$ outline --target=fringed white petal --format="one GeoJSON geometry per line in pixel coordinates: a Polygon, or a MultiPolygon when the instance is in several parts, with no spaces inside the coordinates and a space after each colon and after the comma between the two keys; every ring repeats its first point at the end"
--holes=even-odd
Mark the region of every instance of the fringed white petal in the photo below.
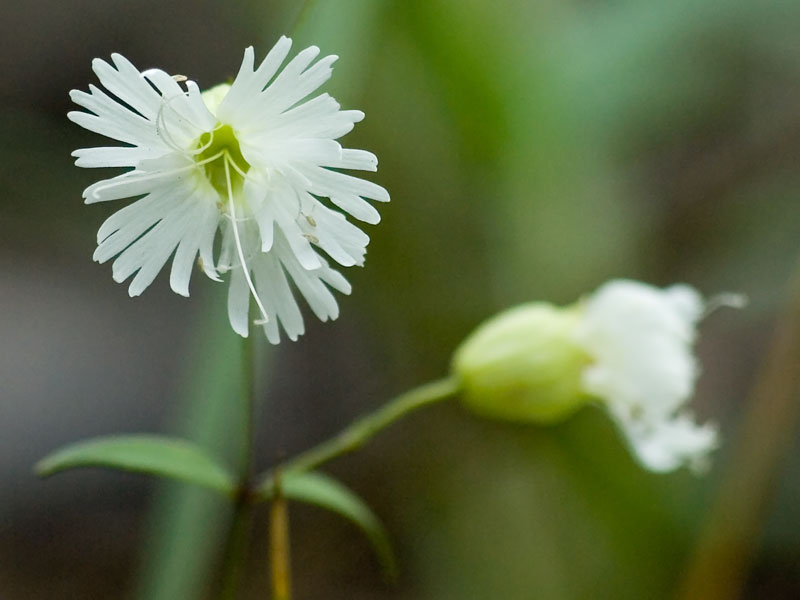
{"type": "Polygon", "coordinates": [[[272,252],[258,256],[254,270],[258,292],[265,300],[271,319],[264,325],[266,334],[270,343],[277,344],[280,338],[278,327],[278,322],[293,342],[306,331],[301,312],[288,281],[277,252],[272,252]]]}
{"type": "Polygon", "coordinates": [[[249,287],[244,276],[244,272],[240,269],[235,269],[230,275],[227,306],[229,319],[231,326],[235,332],[243,337],[247,337],[249,333],[249,314],[250,292],[249,287]]]}
{"type": "Polygon", "coordinates": [[[617,419],[617,423],[628,441],[635,458],[646,468],[655,472],[667,472],[672,471],[686,464],[694,473],[700,473],[708,468],[710,452],[718,446],[717,428],[711,424],[697,425],[689,414],[683,413],[669,419],[647,422],[640,420],[633,420],[629,417],[617,419]]]}
{"type": "Polygon", "coordinates": [[[660,471],[673,469],[686,462],[699,461],[714,447],[716,438],[710,426],[699,427],[686,417],[677,416],[692,394],[698,369],[692,346],[696,335],[696,325],[703,312],[703,301],[699,294],[688,286],[676,286],[663,290],[638,282],[619,280],[607,283],[585,301],[584,313],[575,331],[575,340],[592,360],[583,373],[583,387],[587,393],[603,400],[629,441],[640,461],[651,469],[660,471]]]}
{"type": "Polygon", "coordinates": [[[270,342],[278,343],[281,329],[293,340],[304,332],[303,318],[293,290],[298,290],[321,321],[338,317],[339,308],[332,290],[347,294],[351,286],[341,274],[330,268],[321,251],[343,266],[363,265],[369,237],[329,205],[333,204],[359,220],[376,224],[381,217],[369,201],[389,201],[389,195],[381,186],[330,169],[377,170],[377,158],[369,152],[344,148],[336,141],[365,116],[358,110],[344,110],[327,93],[305,100],[330,78],[335,55],[318,59],[319,48],[307,47],[287,62],[292,40],[282,37],[256,68],[253,48],[247,48],[232,86],[220,85],[203,95],[192,80],[182,84],[159,68],[141,71],[119,54],[112,55],[111,62],[96,60],[92,67],[108,93],[91,84],[88,92],[72,91],[72,99],[87,112],[71,111],[68,118],[88,129],[131,146],[86,148],[73,152],[80,167],[131,167],[130,171],[91,185],[83,192],[86,203],[141,197],[109,217],[99,230],[95,261],[104,262],[113,258],[113,278],[120,282],[132,277],[128,293],[137,295],[147,288],[171,257],[170,286],[177,294],[188,295],[191,275],[197,259],[210,279],[231,270],[228,309],[232,328],[241,335],[249,334],[250,295],[263,304],[260,321],[270,342]],[[245,160],[238,159],[228,142],[215,142],[213,132],[225,127],[225,141],[234,138],[245,160]],[[219,188],[219,167],[224,165],[228,189],[223,193],[219,188]],[[218,258],[213,257],[217,230],[221,233],[218,258]]]}
{"type": "Polygon", "coordinates": [[[229,123],[238,123],[240,127],[258,116],[258,112],[255,108],[260,102],[260,94],[271,80],[289,53],[292,43],[289,38],[281,37],[256,70],[254,70],[254,51],[251,46],[246,49],[241,67],[227,95],[216,112],[217,116],[221,121],[229,123]]]}
{"type": "Polygon", "coordinates": [[[104,87],[121,100],[130,106],[148,120],[154,121],[160,109],[162,98],[142,76],[139,70],[129,61],[120,54],[114,53],[112,57],[113,66],[100,59],[95,59],[92,63],[93,70],[104,87]]]}

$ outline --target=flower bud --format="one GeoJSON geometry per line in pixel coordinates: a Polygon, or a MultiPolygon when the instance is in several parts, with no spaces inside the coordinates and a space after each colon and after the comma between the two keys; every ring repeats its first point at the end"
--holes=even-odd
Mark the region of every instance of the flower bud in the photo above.
{"type": "Polygon", "coordinates": [[[630,280],[612,280],[574,306],[560,308],[544,303],[526,304],[502,313],[480,326],[455,353],[452,369],[461,382],[463,402],[477,414],[514,421],[553,423],[565,419],[584,404],[595,403],[605,409],[618,428],[637,462],[653,472],[668,472],[685,465],[695,471],[702,471],[708,463],[708,455],[717,445],[717,431],[713,424],[698,425],[687,408],[699,370],[693,348],[699,320],[714,306],[742,306],[742,297],[725,295],[706,303],[695,289],[682,284],[663,289],[630,280]]]}
{"type": "Polygon", "coordinates": [[[582,372],[589,363],[589,356],[573,341],[574,331],[581,314],[580,306],[561,308],[545,303],[531,303],[516,307],[501,313],[483,324],[463,342],[454,355],[453,370],[461,381],[463,402],[474,412],[489,417],[515,421],[550,423],[565,419],[591,398],[582,390],[582,372]]]}

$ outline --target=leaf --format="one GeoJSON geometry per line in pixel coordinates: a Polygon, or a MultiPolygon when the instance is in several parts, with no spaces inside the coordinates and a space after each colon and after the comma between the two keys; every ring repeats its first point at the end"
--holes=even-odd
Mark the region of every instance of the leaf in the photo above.
{"type": "MultiPolygon", "coordinates": [[[[289,499],[317,506],[335,512],[356,524],[364,533],[372,545],[387,577],[391,580],[396,579],[397,569],[395,557],[386,531],[382,524],[366,503],[344,485],[330,477],[317,472],[289,472],[282,473],[280,481],[282,494],[289,499]]],[[[274,487],[271,495],[274,496],[274,487]]]]}
{"type": "Polygon", "coordinates": [[[130,435],[101,437],[69,445],[52,453],[37,463],[34,469],[39,476],[46,477],[68,469],[90,467],[101,467],[141,473],[189,482],[231,495],[234,489],[233,479],[226,469],[197,445],[180,439],[143,434],[130,435]]]}

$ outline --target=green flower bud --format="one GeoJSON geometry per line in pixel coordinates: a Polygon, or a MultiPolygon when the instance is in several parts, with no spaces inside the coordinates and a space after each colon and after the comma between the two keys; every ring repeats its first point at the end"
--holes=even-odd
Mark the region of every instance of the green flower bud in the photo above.
{"type": "Polygon", "coordinates": [[[479,415],[513,421],[551,423],[563,420],[592,399],[582,388],[582,372],[590,362],[590,356],[574,341],[574,332],[583,312],[581,304],[561,308],[545,303],[529,303],[503,312],[484,323],[465,340],[455,353],[453,361],[453,371],[461,381],[463,403],[479,415]]]}

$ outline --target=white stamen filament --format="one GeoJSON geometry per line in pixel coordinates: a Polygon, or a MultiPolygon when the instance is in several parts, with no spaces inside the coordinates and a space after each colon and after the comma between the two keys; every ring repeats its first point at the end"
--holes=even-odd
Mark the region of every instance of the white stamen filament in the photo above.
{"type": "MultiPolygon", "coordinates": [[[[184,97],[189,97],[189,90],[169,97],[162,96],[162,100],[156,118],[156,132],[173,150],[191,156],[201,153],[213,143],[213,130],[211,133],[211,138],[207,144],[194,150],[187,150],[177,143],[167,128],[167,122],[164,116],[165,108],[167,108],[173,100],[184,97]]],[[[204,129],[178,112],[179,111],[172,109],[178,120],[185,121],[198,130],[204,129]]],[[[157,69],[151,69],[141,73],[141,77],[158,89],[158,87],[149,74],[157,69]]],[[[185,76],[179,75],[173,75],[173,79],[179,83],[188,79],[185,76]]]]}
{"type": "MultiPolygon", "coordinates": [[[[164,171],[159,171],[140,176],[135,177],[135,182],[142,182],[165,177],[191,170],[195,168],[214,161],[222,157],[225,151],[221,151],[215,155],[204,160],[181,167],[164,171]]],[[[91,192],[93,200],[100,200],[99,193],[129,182],[131,178],[127,178],[120,181],[115,181],[99,186],[91,192]]],[[[144,172],[135,170],[129,173],[132,176],[138,173],[144,172]]]]}
{"type": "MultiPolygon", "coordinates": [[[[162,98],[162,102],[159,108],[156,119],[156,130],[158,135],[162,137],[169,147],[176,151],[185,153],[185,151],[174,139],[168,130],[166,121],[164,117],[164,108],[167,107],[171,99],[162,98]]],[[[180,115],[177,116],[180,120],[180,115]]]]}
{"type": "Polygon", "coordinates": [[[229,158],[229,154],[228,156],[226,152],[226,158],[229,163],[231,167],[233,167],[236,172],[244,178],[245,176],[246,178],[246,173],[243,171],[241,169],[236,163],[236,162],[229,158]]]}
{"type": "Polygon", "coordinates": [[[250,270],[246,262],[238,228],[237,220],[235,212],[235,206],[231,181],[229,164],[231,164],[238,170],[227,151],[223,151],[224,157],[223,156],[231,220],[235,242],[241,265],[245,278],[251,293],[257,305],[261,312],[263,319],[254,323],[259,324],[263,324],[269,321],[269,318],[250,276],[250,270]]]}
{"type": "Polygon", "coordinates": [[[726,307],[739,309],[743,309],[748,304],[748,297],[744,294],[727,292],[729,293],[721,293],[712,297],[707,301],[703,316],[705,317],[720,308],[726,307]]]}

